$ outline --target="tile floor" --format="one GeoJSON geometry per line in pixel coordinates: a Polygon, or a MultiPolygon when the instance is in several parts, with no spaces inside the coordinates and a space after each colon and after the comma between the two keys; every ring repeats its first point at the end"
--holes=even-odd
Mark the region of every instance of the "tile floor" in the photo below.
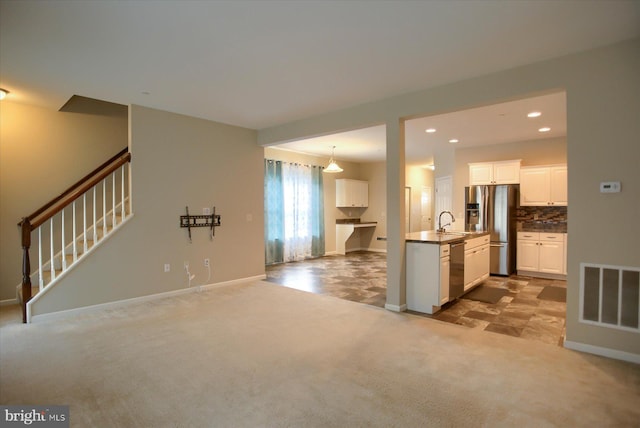
{"type": "MultiPolygon", "coordinates": [[[[490,277],[483,286],[505,289],[509,292],[496,303],[485,303],[463,297],[447,304],[438,313],[431,315],[409,311],[413,314],[483,330],[561,346],[564,337],[566,302],[541,299],[537,297],[546,286],[566,288],[566,281],[533,278],[514,275],[510,277],[490,277]]],[[[270,266],[266,267],[267,281],[281,285],[314,293],[327,295],[380,307],[384,307],[386,299],[386,254],[360,251],[348,253],[345,257],[338,255],[303,261],[270,266]]]]}

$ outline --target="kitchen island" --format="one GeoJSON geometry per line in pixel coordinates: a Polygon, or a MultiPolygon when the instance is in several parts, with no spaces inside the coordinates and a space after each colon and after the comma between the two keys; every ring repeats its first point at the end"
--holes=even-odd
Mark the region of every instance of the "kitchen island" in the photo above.
{"type": "Polygon", "coordinates": [[[432,314],[440,310],[442,305],[459,297],[481,283],[489,277],[489,234],[485,232],[453,232],[439,233],[435,231],[423,231],[406,234],[406,291],[407,309],[432,314]]]}

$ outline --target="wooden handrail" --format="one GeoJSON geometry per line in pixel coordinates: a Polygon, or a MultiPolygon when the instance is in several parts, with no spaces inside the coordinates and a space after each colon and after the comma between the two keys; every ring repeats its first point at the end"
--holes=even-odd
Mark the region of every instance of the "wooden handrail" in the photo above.
{"type": "Polygon", "coordinates": [[[29,251],[31,243],[31,235],[32,231],[47,221],[123,165],[131,161],[131,155],[128,151],[127,147],[102,164],[55,198],[50,201],[30,215],[24,218],[18,224],[21,228],[21,243],[23,255],[22,274],[23,278],[22,283],[22,299],[23,323],[27,322],[26,304],[31,299],[30,260],[29,255],[29,251]]]}
{"type": "Polygon", "coordinates": [[[32,230],[38,227],[63,209],[68,205],[120,167],[131,160],[131,154],[125,149],[93,171],[61,194],[30,215],[24,218],[19,224],[20,226],[25,220],[29,220],[32,230]]]}

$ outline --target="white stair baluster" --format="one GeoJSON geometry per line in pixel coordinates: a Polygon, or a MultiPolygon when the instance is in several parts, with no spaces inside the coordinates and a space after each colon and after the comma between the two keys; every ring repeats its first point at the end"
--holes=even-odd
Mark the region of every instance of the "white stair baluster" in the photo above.
{"type": "Polygon", "coordinates": [[[132,202],[133,196],[132,192],[131,173],[131,164],[129,163],[128,162],[126,166],[127,170],[127,176],[128,194],[128,198],[127,198],[129,213],[133,213],[133,207],[132,202]]]}
{"type": "Polygon", "coordinates": [[[83,195],[83,235],[82,233],[83,239],[83,254],[87,253],[88,248],[87,243],[87,232],[86,211],[86,191],[83,195]]]}
{"type": "Polygon", "coordinates": [[[122,221],[124,221],[126,215],[125,206],[125,166],[124,164],[121,168],[121,197],[120,201],[121,207],[121,213],[122,221]]]}
{"type": "Polygon", "coordinates": [[[75,199],[72,203],[72,236],[73,260],[74,264],[77,260],[77,244],[76,239],[77,241],[76,234],[76,206],[75,199]]]}
{"type": "Polygon", "coordinates": [[[112,229],[115,228],[116,224],[116,172],[115,170],[112,174],[112,229]]]}
{"type": "Polygon", "coordinates": [[[53,221],[54,217],[52,217],[48,220],[50,224],[50,268],[51,276],[50,281],[53,281],[55,278],[55,267],[54,254],[55,256],[54,249],[54,223],[53,221]]]}
{"type": "Polygon", "coordinates": [[[65,244],[65,211],[64,208],[61,212],[61,264],[62,272],[66,270],[65,244]]]}
{"type": "Polygon", "coordinates": [[[94,186],[92,190],[93,192],[93,205],[92,209],[93,213],[92,225],[93,231],[93,235],[94,245],[98,242],[97,225],[96,220],[97,222],[96,215],[96,187],[98,186],[94,186]]]}
{"type": "Polygon", "coordinates": [[[106,219],[107,221],[106,208],[106,180],[105,178],[102,182],[103,186],[102,187],[102,206],[103,210],[102,214],[103,232],[103,240],[107,233],[107,226],[106,219]]]}
{"type": "Polygon", "coordinates": [[[42,248],[42,235],[41,230],[42,226],[38,226],[38,263],[39,291],[42,291],[44,283],[43,274],[42,248]]]}

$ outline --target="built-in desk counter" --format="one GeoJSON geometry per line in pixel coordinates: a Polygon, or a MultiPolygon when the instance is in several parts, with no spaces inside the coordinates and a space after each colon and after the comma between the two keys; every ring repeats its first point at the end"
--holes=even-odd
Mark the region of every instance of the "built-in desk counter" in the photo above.
{"type": "Polygon", "coordinates": [[[349,238],[363,228],[374,228],[377,226],[377,222],[360,222],[360,220],[347,219],[343,220],[336,220],[336,254],[346,255],[346,243],[349,238]]]}

